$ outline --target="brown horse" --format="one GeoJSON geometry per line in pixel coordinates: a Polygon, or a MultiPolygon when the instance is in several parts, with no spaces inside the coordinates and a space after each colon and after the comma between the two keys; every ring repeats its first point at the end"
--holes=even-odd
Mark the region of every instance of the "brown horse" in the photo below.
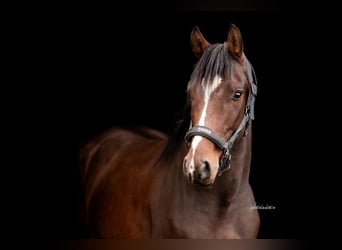
{"type": "Polygon", "coordinates": [[[249,181],[252,143],[251,122],[254,117],[254,103],[257,87],[254,71],[243,50],[243,41],[239,30],[233,23],[229,29],[227,39],[224,43],[210,44],[201,33],[198,27],[194,27],[190,37],[192,50],[198,59],[187,87],[188,98],[183,111],[183,115],[170,136],[150,128],[139,127],[133,128],[113,128],[91,141],[82,148],[80,157],[81,173],[84,195],[84,210],[85,222],[89,229],[89,237],[96,238],[219,238],[223,239],[234,238],[256,238],[259,230],[259,215],[257,210],[252,208],[256,205],[249,181]]]}

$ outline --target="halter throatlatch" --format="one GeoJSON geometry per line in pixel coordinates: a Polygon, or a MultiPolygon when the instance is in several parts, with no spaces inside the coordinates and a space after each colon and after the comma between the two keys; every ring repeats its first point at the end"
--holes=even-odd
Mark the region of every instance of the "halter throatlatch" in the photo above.
{"type": "Polygon", "coordinates": [[[185,136],[185,141],[190,141],[192,137],[197,135],[202,136],[210,140],[223,151],[223,153],[220,159],[220,163],[218,173],[219,176],[226,170],[230,169],[231,165],[231,156],[230,151],[234,143],[240,132],[244,130],[247,135],[247,127],[249,119],[254,120],[255,116],[254,112],[254,108],[255,98],[257,94],[257,82],[255,73],[253,68],[247,58],[246,59],[247,78],[251,88],[251,92],[250,90],[249,93],[243,118],[239,126],[235,131],[229,140],[227,141],[220,136],[211,129],[207,127],[198,125],[194,126],[190,126],[190,128],[185,136]]]}

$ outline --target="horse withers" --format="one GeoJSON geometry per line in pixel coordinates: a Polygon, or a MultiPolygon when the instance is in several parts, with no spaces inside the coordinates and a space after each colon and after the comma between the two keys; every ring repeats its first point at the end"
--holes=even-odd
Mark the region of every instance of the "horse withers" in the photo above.
{"type": "Polygon", "coordinates": [[[155,238],[229,239],[244,238],[257,238],[260,220],[258,212],[254,207],[256,202],[249,181],[252,151],[252,121],[254,117],[254,101],[256,96],[257,84],[253,68],[244,53],[241,33],[235,25],[231,24],[228,33],[227,40],[223,43],[210,44],[204,37],[198,27],[193,28],[190,37],[192,51],[198,59],[187,86],[187,98],[182,117],[172,133],[168,135],[151,128],[141,127],[130,128],[116,127],[105,132],[85,145],[80,151],[80,170],[84,200],[84,221],[89,231],[88,238],[113,238],[122,239],[155,238]]]}

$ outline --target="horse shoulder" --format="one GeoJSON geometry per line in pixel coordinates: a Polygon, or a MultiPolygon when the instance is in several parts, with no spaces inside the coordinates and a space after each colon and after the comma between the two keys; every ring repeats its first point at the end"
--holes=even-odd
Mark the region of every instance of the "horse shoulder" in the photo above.
{"type": "Polygon", "coordinates": [[[148,218],[149,210],[149,204],[148,199],[153,172],[154,163],[167,139],[166,135],[154,129],[140,128],[133,129],[113,128],[90,142],[84,147],[82,152],[85,193],[85,199],[87,214],[92,214],[87,220],[95,230],[97,235],[101,238],[145,238],[150,232],[150,218],[148,218]],[[120,230],[117,230],[117,225],[121,225],[120,230]]]}

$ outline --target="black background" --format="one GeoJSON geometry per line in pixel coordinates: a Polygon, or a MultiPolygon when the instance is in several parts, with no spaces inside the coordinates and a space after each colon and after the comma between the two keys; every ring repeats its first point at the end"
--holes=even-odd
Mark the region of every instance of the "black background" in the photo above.
{"type": "Polygon", "coordinates": [[[190,31],[197,24],[208,41],[213,43],[225,41],[230,23],[236,24],[242,33],[246,55],[256,70],[259,87],[255,110],[257,118],[253,122],[253,156],[250,180],[258,206],[275,206],[274,210],[259,210],[261,218],[260,238],[311,238],[311,229],[308,225],[308,191],[302,180],[305,176],[303,147],[307,144],[302,133],[306,117],[297,118],[297,114],[306,108],[295,104],[301,101],[301,96],[296,94],[302,90],[295,81],[296,65],[289,56],[297,52],[293,42],[293,16],[286,11],[277,10],[251,11],[236,10],[232,11],[203,11],[175,10],[167,11],[163,10],[138,14],[124,11],[120,17],[114,14],[103,14],[95,11],[62,13],[41,28],[45,30],[36,41],[43,52],[38,56],[40,71],[39,81],[44,86],[37,93],[32,85],[29,90],[34,101],[23,108],[29,115],[24,118],[34,142],[34,158],[37,165],[28,172],[35,177],[27,189],[33,200],[26,205],[29,218],[24,227],[34,224],[38,225],[37,229],[30,228],[29,233],[55,239],[83,238],[77,217],[77,156],[79,148],[95,135],[115,125],[142,125],[152,127],[168,133],[173,124],[176,115],[182,108],[185,102],[185,89],[196,60],[190,49],[190,31]]]}

